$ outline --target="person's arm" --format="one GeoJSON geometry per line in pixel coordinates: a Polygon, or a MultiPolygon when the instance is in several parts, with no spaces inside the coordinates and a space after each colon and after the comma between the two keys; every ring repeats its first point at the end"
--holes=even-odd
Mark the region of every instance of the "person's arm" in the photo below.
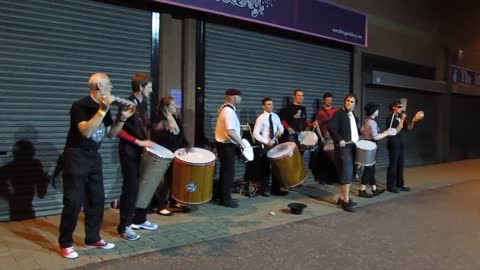
{"type": "Polygon", "coordinates": [[[339,119],[340,115],[341,112],[336,112],[329,121],[327,125],[327,126],[328,131],[335,144],[339,144],[341,140],[342,142],[343,140],[343,138],[341,138],[338,132],[340,123],[339,119]]]}
{"type": "Polygon", "coordinates": [[[265,145],[268,144],[268,140],[267,140],[260,135],[260,132],[262,128],[262,124],[261,119],[262,121],[262,115],[261,115],[257,117],[254,127],[253,134],[254,138],[259,142],[265,145]]]}
{"type": "Polygon", "coordinates": [[[153,147],[155,143],[153,141],[149,140],[140,140],[136,138],[123,129],[116,135],[121,139],[137,145],[141,147],[153,147]]]}
{"type": "Polygon", "coordinates": [[[275,135],[275,138],[278,138],[282,136],[284,132],[284,128],[280,121],[280,118],[277,118],[276,124],[277,126],[277,131],[275,135]]]}
{"type": "Polygon", "coordinates": [[[237,118],[236,114],[233,109],[227,107],[223,109],[222,113],[224,113],[224,117],[223,119],[224,123],[224,127],[227,129],[227,133],[231,140],[232,140],[236,143],[244,150],[245,146],[240,137],[235,131],[235,127],[237,123],[237,118]]]}
{"type": "MultiPolygon", "coordinates": [[[[90,138],[92,135],[98,128],[102,124],[103,120],[110,108],[110,104],[113,102],[113,98],[111,95],[100,100],[99,108],[96,114],[87,121],[82,121],[78,122],[77,127],[81,135],[86,138],[90,138]]],[[[80,113],[80,110],[76,107],[72,107],[72,111],[71,114],[74,115],[80,113]]]]}
{"type": "Polygon", "coordinates": [[[112,138],[118,135],[118,134],[122,129],[125,122],[128,118],[134,114],[135,110],[135,106],[129,106],[124,108],[116,119],[115,123],[110,127],[107,127],[107,134],[109,138],[112,138]]]}
{"type": "Polygon", "coordinates": [[[373,139],[376,141],[380,140],[388,136],[389,136],[389,134],[388,130],[383,131],[385,132],[379,133],[378,132],[378,127],[377,123],[373,120],[369,120],[365,125],[367,130],[369,129],[371,133],[373,139]]]}

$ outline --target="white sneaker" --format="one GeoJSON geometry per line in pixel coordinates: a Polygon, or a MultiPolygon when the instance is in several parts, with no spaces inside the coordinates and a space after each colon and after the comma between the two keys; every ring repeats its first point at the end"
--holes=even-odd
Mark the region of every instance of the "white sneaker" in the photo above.
{"type": "Polygon", "coordinates": [[[94,243],[91,243],[85,244],[89,247],[94,247],[103,249],[107,250],[109,249],[113,249],[115,246],[115,244],[106,242],[106,241],[102,239],[103,240],[98,241],[94,243]]]}
{"type": "Polygon", "coordinates": [[[158,227],[158,225],[150,222],[148,221],[143,222],[145,223],[139,224],[133,224],[130,226],[134,229],[139,229],[152,230],[156,230],[158,227]]]}
{"type": "Polygon", "coordinates": [[[79,255],[74,249],[73,247],[68,247],[66,248],[61,248],[60,251],[61,255],[66,258],[70,259],[74,259],[78,257],[79,255]]]}

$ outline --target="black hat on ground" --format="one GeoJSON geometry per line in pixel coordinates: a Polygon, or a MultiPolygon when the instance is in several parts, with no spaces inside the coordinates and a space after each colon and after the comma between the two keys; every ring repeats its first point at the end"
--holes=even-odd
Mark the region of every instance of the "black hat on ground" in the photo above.
{"type": "Polygon", "coordinates": [[[379,109],[379,105],[378,104],[373,102],[371,102],[367,103],[364,107],[365,113],[367,116],[371,116],[372,115],[379,109]]]}

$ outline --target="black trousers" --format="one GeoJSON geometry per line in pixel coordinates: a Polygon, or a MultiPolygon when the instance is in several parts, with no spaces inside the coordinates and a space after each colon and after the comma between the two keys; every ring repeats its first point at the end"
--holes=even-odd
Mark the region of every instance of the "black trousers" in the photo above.
{"type": "Polygon", "coordinates": [[[269,191],[270,183],[270,175],[271,177],[271,192],[273,193],[277,193],[279,192],[281,187],[285,187],[279,182],[279,178],[272,172],[270,159],[268,158],[267,153],[271,148],[265,149],[267,148],[260,150],[262,151],[258,158],[260,159],[260,162],[261,166],[259,167],[260,175],[261,175],[260,192],[267,192],[269,191]]]}
{"type": "Polygon", "coordinates": [[[122,191],[119,204],[120,216],[120,222],[116,230],[120,233],[124,232],[126,227],[133,223],[140,224],[146,221],[147,210],[138,208],[135,207],[139,191],[140,175],[140,166],[142,154],[142,148],[132,144],[120,140],[119,147],[119,154],[123,178],[122,191]]]}
{"type": "Polygon", "coordinates": [[[220,163],[220,169],[219,180],[215,189],[214,190],[214,198],[217,198],[224,202],[229,201],[233,198],[231,196],[232,190],[232,186],[234,178],[235,171],[236,145],[232,143],[224,143],[216,142],[216,148],[220,163]]]}
{"type": "Polygon", "coordinates": [[[337,162],[336,162],[339,179],[338,179],[340,184],[350,184],[354,181],[355,168],[354,163],[356,148],[356,144],[346,144],[344,148],[335,147],[335,151],[337,162]]]}
{"type": "Polygon", "coordinates": [[[77,224],[78,216],[83,204],[85,216],[85,243],[94,243],[102,239],[99,232],[103,218],[105,198],[104,191],[102,167],[102,160],[100,155],[97,150],[85,150],[67,147],[64,151],[65,163],[63,175],[63,181],[64,195],[63,202],[64,206],[61,214],[59,243],[62,248],[71,247],[73,244],[73,233],[77,224]]]}
{"type": "Polygon", "coordinates": [[[403,142],[395,141],[387,141],[387,148],[389,152],[389,163],[387,171],[387,188],[392,189],[396,187],[402,187],[405,185],[403,172],[404,168],[404,147],[403,142]]]}
{"type": "Polygon", "coordinates": [[[375,170],[375,164],[371,166],[364,166],[363,172],[361,180],[361,184],[364,185],[376,185],[375,170]]]}

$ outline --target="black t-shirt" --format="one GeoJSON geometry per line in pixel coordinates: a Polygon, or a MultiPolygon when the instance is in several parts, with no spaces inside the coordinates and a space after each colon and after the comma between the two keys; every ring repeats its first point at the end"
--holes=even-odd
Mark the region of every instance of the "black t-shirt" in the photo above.
{"type": "Polygon", "coordinates": [[[307,117],[306,107],[302,106],[303,105],[298,105],[291,103],[281,110],[280,115],[281,120],[283,120],[287,122],[289,126],[297,132],[305,131],[306,127],[306,115],[307,117]]]}
{"type": "MultiPolygon", "coordinates": [[[[85,121],[89,121],[97,112],[99,108],[99,104],[94,101],[89,95],[76,101],[72,105],[70,111],[70,126],[69,131],[67,136],[66,147],[81,148],[87,150],[94,150],[100,148],[101,138],[103,137],[102,132],[105,134],[105,130],[101,125],[97,131],[90,138],[86,138],[82,136],[78,128],[78,123],[85,121]]],[[[103,125],[106,127],[111,126],[113,123],[112,117],[110,111],[108,111],[103,119],[103,125]]]]}
{"type": "MultiPolygon", "coordinates": [[[[134,95],[130,95],[127,99],[133,102],[137,105],[135,112],[132,116],[128,118],[123,126],[123,130],[124,130],[131,135],[140,140],[147,140],[146,128],[149,127],[149,120],[147,114],[147,104],[144,98],[141,103],[134,95]]],[[[120,117],[122,111],[118,109],[118,113],[117,117],[120,117]]]]}

